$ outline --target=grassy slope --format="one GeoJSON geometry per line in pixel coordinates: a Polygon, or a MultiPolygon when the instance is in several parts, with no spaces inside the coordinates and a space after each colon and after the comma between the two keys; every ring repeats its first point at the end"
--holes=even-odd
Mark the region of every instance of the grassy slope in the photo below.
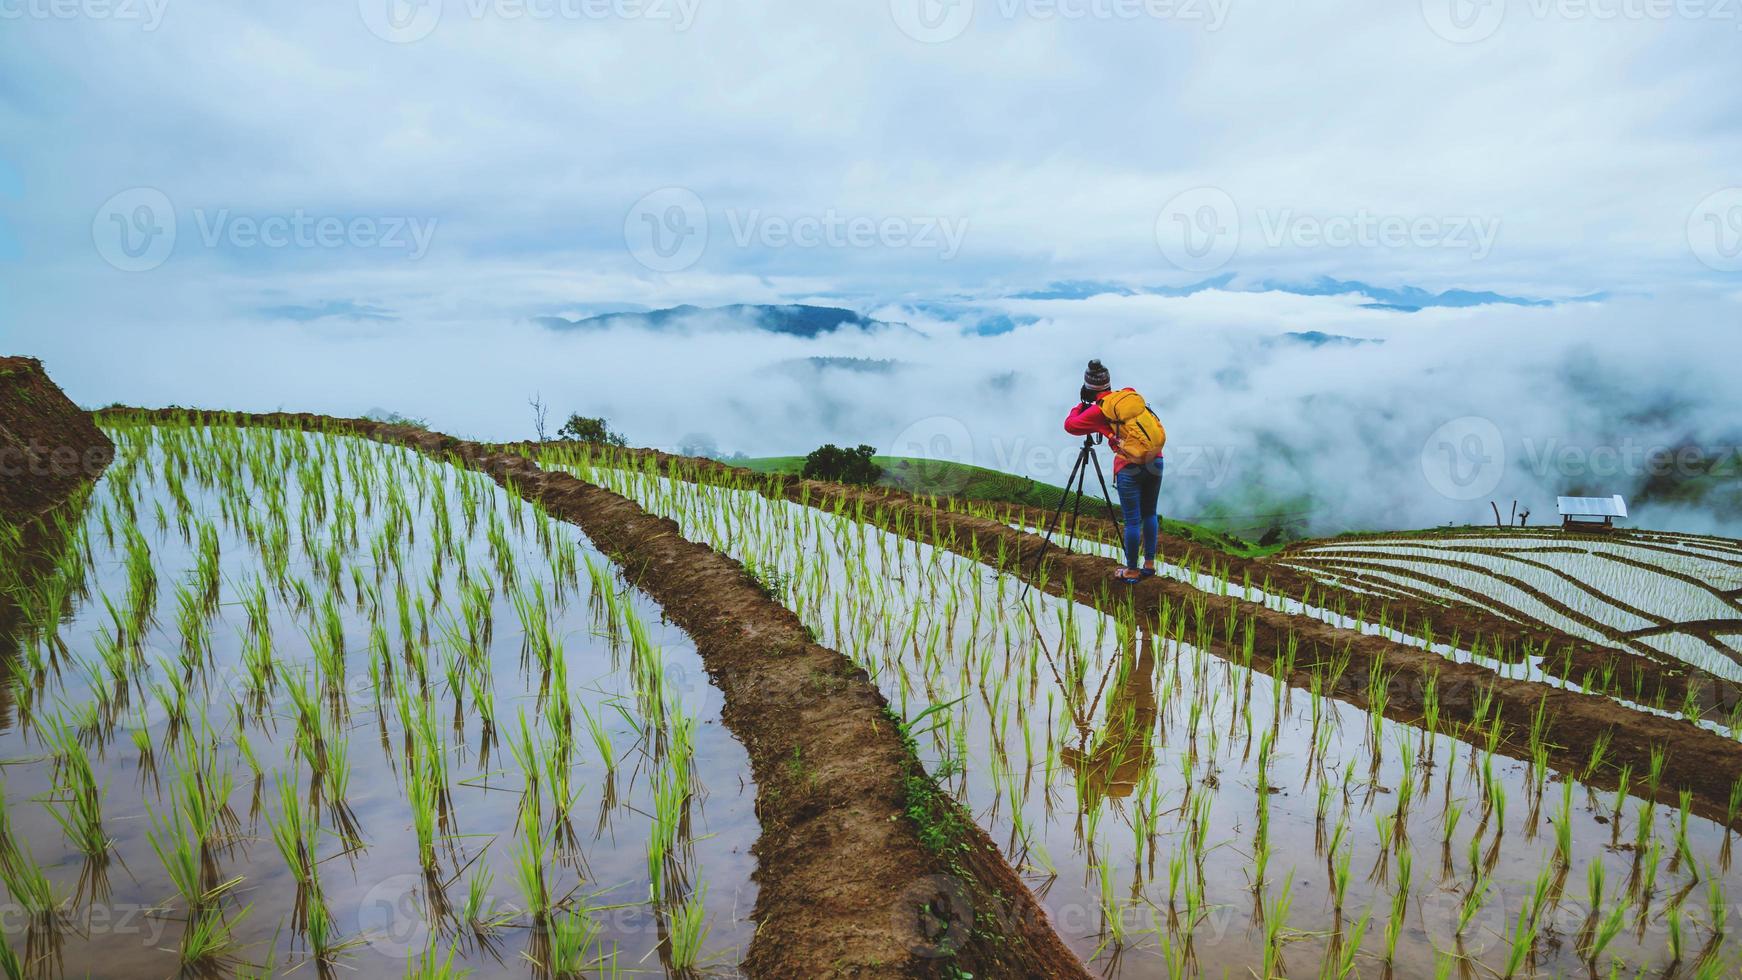
{"type": "MultiPolygon", "coordinates": [[[[873,460],[885,470],[880,484],[916,493],[947,495],[982,501],[1019,504],[1049,509],[1057,506],[1063,490],[1056,486],[993,470],[960,463],[878,456],[873,460]]],[[[1210,527],[1164,518],[1163,532],[1244,557],[1257,557],[1279,551],[1283,544],[1261,546],[1210,527]]],[[[799,474],[802,470],[805,458],[801,456],[725,460],[729,464],[762,473],[799,474]]],[[[1091,497],[1084,504],[1090,507],[1100,503],[1091,497]]]]}

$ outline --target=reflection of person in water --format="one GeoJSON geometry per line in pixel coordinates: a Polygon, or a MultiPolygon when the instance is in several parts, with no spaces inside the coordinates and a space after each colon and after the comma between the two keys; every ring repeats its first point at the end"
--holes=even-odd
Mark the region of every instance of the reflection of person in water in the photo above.
{"type": "Polygon", "coordinates": [[[1128,644],[1118,666],[1118,674],[1108,703],[1104,728],[1099,736],[1085,736],[1084,745],[1061,749],[1060,760],[1078,773],[1082,794],[1081,804],[1085,809],[1099,804],[1104,797],[1124,798],[1130,796],[1139,780],[1154,764],[1157,706],[1154,685],[1154,654],[1151,632],[1139,628],[1135,644],[1128,644]],[[1086,747],[1091,737],[1094,743],[1092,750],[1086,747]]]}

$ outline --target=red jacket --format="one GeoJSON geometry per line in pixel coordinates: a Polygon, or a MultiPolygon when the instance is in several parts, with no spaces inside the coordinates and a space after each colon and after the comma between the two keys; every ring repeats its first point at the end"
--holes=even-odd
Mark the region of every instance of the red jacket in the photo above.
{"type": "MultiPolygon", "coordinates": [[[[1104,436],[1111,448],[1115,449],[1113,470],[1115,477],[1128,463],[1124,456],[1117,452],[1118,440],[1114,434],[1111,425],[1102,412],[1098,402],[1109,392],[1101,392],[1093,403],[1080,403],[1068,413],[1064,426],[1066,433],[1078,436],[1097,434],[1104,436]]],[[[1130,391],[1134,389],[1127,388],[1122,390],[1130,391]]]]}

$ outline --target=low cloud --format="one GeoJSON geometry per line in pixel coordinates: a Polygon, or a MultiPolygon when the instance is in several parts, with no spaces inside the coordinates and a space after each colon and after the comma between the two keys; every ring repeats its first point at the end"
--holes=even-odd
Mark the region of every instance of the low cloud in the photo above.
{"type": "Polygon", "coordinates": [[[635,444],[675,448],[706,438],[723,453],[800,454],[824,442],[869,443],[889,452],[960,459],[1061,484],[1079,445],[1061,429],[1089,357],[1105,360],[1119,385],[1134,385],[1154,403],[1170,430],[1165,512],[1184,518],[1212,514],[1257,528],[1278,514],[1309,532],[1492,521],[1491,499],[1507,514],[1516,498],[1538,524],[1553,514],[1556,493],[1648,493],[1655,502],[1636,508],[1637,523],[1702,531],[1742,531],[1736,512],[1666,490],[1717,465],[1742,442],[1742,398],[1711,345],[1712,323],[1734,321],[1736,301],[1719,297],[1620,299],[1546,307],[1492,306],[1401,312],[1363,308],[1363,297],[1208,290],[1186,296],[1106,295],[1076,300],[952,299],[945,316],[922,303],[878,305],[859,312],[911,329],[845,329],[814,338],[774,334],[709,313],[705,323],[677,331],[622,325],[580,332],[553,332],[522,315],[454,315],[389,298],[401,320],[367,322],[328,316],[299,323],[242,317],[218,309],[143,326],[125,317],[94,315],[76,337],[39,335],[33,345],[81,402],[175,403],[257,410],[283,408],[355,415],[377,406],[420,417],[449,432],[483,438],[524,438],[533,432],[526,397],[539,391],[556,415],[604,415],[635,444]],[[963,329],[992,316],[1011,316],[1014,328],[991,337],[963,329]],[[1316,332],[1383,343],[1305,342],[1287,337],[1316,332]]]}

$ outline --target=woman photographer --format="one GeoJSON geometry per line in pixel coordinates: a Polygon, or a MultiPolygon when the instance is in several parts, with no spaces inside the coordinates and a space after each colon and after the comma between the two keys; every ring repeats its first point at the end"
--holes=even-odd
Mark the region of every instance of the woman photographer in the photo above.
{"type": "Polygon", "coordinates": [[[1114,480],[1123,513],[1126,566],[1117,573],[1118,580],[1129,584],[1157,574],[1155,564],[1159,526],[1157,508],[1164,467],[1162,452],[1167,434],[1159,419],[1134,388],[1112,390],[1108,371],[1099,360],[1089,361],[1078,405],[1068,413],[1064,426],[1068,433],[1079,436],[1102,435],[1115,453],[1114,480]],[[1140,568],[1138,562],[1140,546],[1144,562],[1140,568]]]}

